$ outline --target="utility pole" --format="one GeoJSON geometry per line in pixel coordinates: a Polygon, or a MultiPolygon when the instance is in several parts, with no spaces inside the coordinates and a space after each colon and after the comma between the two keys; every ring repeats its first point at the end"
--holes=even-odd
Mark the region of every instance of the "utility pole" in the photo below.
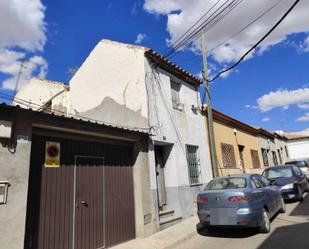
{"type": "Polygon", "coordinates": [[[210,92],[209,90],[208,73],[207,59],[206,50],[205,38],[203,34],[201,40],[202,55],[203,57],[204,73],[203,71],[204,80],[205,92],[207,103],[207,117],[208,115],[207,122],[208,126],[209,142],[210,148],[211,160],[213,172],[213,177],[217,177],[219,176],[218,167],[217,157],[215,143],[213,120],[212,110],[210,92]]]}

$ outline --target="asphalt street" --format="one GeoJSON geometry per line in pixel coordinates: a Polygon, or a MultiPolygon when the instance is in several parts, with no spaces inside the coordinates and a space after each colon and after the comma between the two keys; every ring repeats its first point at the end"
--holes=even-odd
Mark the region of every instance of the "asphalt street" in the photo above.
{"type": "Polygon", "coordinates": [[[204,229],[197,231],[195,236],[179,245],[176,249],[309,249],[309,195],[305,195],[305,201],[301,203],[297,202],[287,203],[287,212],[284,214],[278,214],[271,223],[272,229],[269,234],[259,234],[255,229],[251,230],[223,229],[218,229],[210,231],[204,229]]]}

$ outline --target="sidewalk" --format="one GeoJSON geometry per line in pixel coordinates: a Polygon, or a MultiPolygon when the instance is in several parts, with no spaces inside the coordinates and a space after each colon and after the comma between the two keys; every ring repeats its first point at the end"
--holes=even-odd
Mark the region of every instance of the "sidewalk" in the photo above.
{"type": "Polygon", "coordinates": [[[171,249],[194,236],[196,233],[196,226],[198,222],[197,216],[193,216],[173,226],[144,239],[136,239],[119,245],[111,248],[114,249],[171,249]]]}

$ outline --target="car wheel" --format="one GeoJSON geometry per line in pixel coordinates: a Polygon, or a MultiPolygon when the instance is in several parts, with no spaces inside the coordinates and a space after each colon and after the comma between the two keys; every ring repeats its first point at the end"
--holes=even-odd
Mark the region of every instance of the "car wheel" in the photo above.
{"type": "Polygon", "coordinates": [[[297,197],[298,195],[297,199],[300,203],[301,202],[304,200],[303,195],[303,194],[302,190],[300,186],[298,186],[297,189],[297,197]]]}
{"type": "Polygon", "coordinates": [[[307,181],[306,180],[306,185],[305,192],[309,192],[309,182],[307,181]]]}
{"type": "Polygon", "coordinates": [[[269,233],[271,228],[271,225],[269,215],[267,211],[263,207],[262,215],[262,219],[259,231],[262,233],[269,233]]]}
{"type": "Polygon", "coordinates": [[[285,213],[286,211],[286,206],[283,198],[281,196],[281,207],[279,212],[281,213],[285,213]]]}

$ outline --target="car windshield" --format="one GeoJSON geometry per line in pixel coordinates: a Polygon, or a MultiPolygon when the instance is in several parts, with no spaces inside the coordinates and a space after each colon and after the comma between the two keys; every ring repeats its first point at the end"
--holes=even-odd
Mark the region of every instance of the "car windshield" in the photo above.
{"type": "Polygon", "coordinates": [[[304,168],[308,166],[307,165],[306,161],[291,161],[293,162],[289,162],[286,164],[291,164],[295,165],[300,168],[304,168]]]}
{"type": "Polygon", "coordinates": [[[240,177],[229,177],[227,178],[218,178],[213,180],[206,186],[205,190],[216,190],[233,189],[246,188],[247,184],[246,178],[240,177]]]}
{"type": "Polygon", "coordinates": [[[293,175],[292,169],[291,168],[281,167],[283,168],[279,167],[277,168],[269,169],[264,171],[263,174],[264,177],[269,178],[277,178],[292,177],[293,175]]]}

